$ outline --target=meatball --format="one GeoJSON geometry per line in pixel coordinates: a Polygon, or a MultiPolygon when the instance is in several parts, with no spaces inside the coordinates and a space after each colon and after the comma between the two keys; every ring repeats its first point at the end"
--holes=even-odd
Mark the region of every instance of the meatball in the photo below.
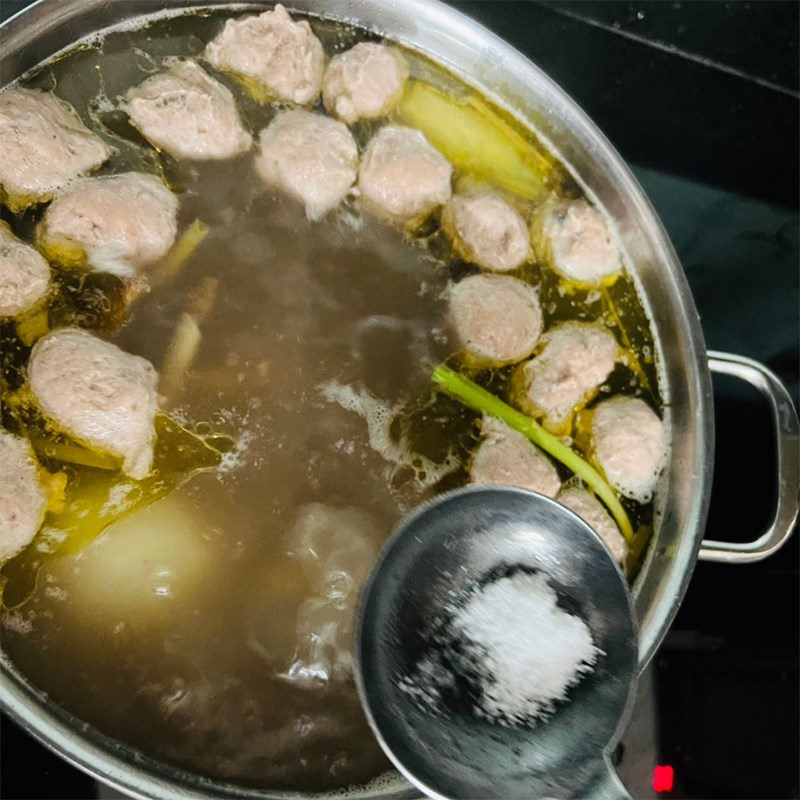
{"type": "Polygon", "coordinates": [[[519,367],[514,378],[514,400],[525,412],[535,416],[543,416],[547,427],[555,430],[563,426],[575,409],[588,401],[611,372],[619,352],[619,345],[611,332],[597,324],[578,322],[567,322],[556,327],[544,334],[541,341],[542,347],[538,355],[519,367]]]}
{"type": "Polygon", "coordinates": [[[278,100],[304,105],[313,104],[319,96],[323,77],[323,48],[307,21],[294,22],[284,7],[278,3],[273,10],[254,16],[228,20],[220,34],[206,46],[205,58],[215,69],[254,80],[271,96],[278,100]]]}
{"type": "Polygon", "coordinates": [[[628,545],[615,523],[604,507],[593,494],[578,486],[572,486],[562,489],[557,497],[558,501],[573,511],[587,523],[602,539],[617,562],[623,565],[628,553],[628,545]]]}
{"type": "Polygon", "coordinates": [[[50,278],[50,270],[47,261],[32,247],[16,238],[5,223],[0,222],[0,317],[8,317],[18,315],[32,308],[44,298],[48,291],[50,278]]]}
{"type": "Polygon", "coordinates": [[[36,89],[15,88],[0,92],[0,184],[9,198],[5,201],[15,212],[33,203],[49,200],[74,180],[97,168],[111,156],[111,150],[105,142],[86,127],[74,109],[51,93],[36,89]]]}
{"type": "Polygon", "coordinates": [[[445,205],[442,214],[442,227],[451,240],[455,250],[465,261],[473,263],[484,269],[499,272],[514,270],[528,259],[530,251],[530,237],[525,221],[512,205],[495,192],[482,191],[456,195],[445,205]]]}
{"type": "Polygon", "coordinates": [[[563,277],[577,283],[592,286],[599,286],[604,278],[621,271],[621,257],[617,242],[598,211],[583,199],[565,203],[547,204],[538,222],[540,229],[534,237],[537,248],[537,255],[563,277]]]}
{"type": "Polygon", "coordinates": [[[38,464],[27,441],[0,428],[0,560],[6,559],[25,547],[34,537],[42,524],[47,504],[46,493],[40,481],[38,464]]]}
{"type": "Polygon", "coordinates": [[[176,237],[178,200],[157,177],[143,173],[131,172],[118,175],[83,179],[53,201],[44,215],[39,232],[41,244],[53,260],[69,268],[85,264],[98,271],[113,273],[122,276],[133,276],[166,254],[176,237]]]}
{"type": "Polygon", "coordinates": [[[325,73],[322,91],[324,105],[329,112],[348,124],[352,124],[359,119],[377,119],[392,111],[399,101],[408,72],[405,61],[394,48],[374,43],[359,43],[352,48],[332,58],[325,73]]]}
{"type": "Polygon", "coordinates": [[[477,484],[498,484],[519,487],[551,497],[555,497],[560,488],[561,482],[556,468],[544,454],[522,434],[495,418],[486,416],[481,423],[481,442],[472,457],[470,468],[471,482],[477,484]]]}
{"type": "Polygon", "coordinates": [[[448,161],[431,145],[420,131],[401,126],[391,125],[382,128],[368,143],[363,159],[359,175],[359,187],[365,206],[378,216],[399,224],[411,223],[424,217],[450,198],[452,168],[448,161]]]}
{"type": "Polygon", "coordinates": [[[663,465],[665,454],[665,438],[662,421],[644,401],[638,398],[619,396],[602,402],[593,409],[591,433],[591,446],[595,458],[611,485],[627,497],[643,503],[649,501],[663,465]]]}
{"type": "Polygon", "coordinates": [[[542,316],[537,293],[533,287],[513,277],[481,274],[470,276],[449,287],[447,293],[451,323],[468,363],[475,367],[500,366],[517,362],[529,356],[538,342],[542,327],[542,316]]]}
{"type": "Polygon", "coordinates": [[[65,328],[53,331],[38,341],[33,349],[28,367],[28,380],[31,391],[41,411],[55,426],[89,447],[107,452],[122,459],[122,470],[132,478],[139,480],[147,476],[152,466],[155,434],[154,421],[157,408],[157,373],[148,360],[127,353],[83,329],[65,328]]]}
{"type": "Polygon", "coordinates": [[[125,107],[133,125],[155,146],[163,149],[176,158],[203,161],[230,159],[248,150],[253,140],[243,126],[238,114],[232,93],[220,82],[212,78],[193,60],[177,61],[166,72],[152,76],[127,93],[125,107]]]}
{"type": "Polygon", "coordinates": [[[297,109],[279,113],[261,134],[258,153],[255,164],[257,173],[264,183],[285,193],[304,204],[308,218],[315,221],[337,206],[352,187],[356,177],[358,161],[358,150],[352,135],[344,124],[318,113],[297,109]]]}

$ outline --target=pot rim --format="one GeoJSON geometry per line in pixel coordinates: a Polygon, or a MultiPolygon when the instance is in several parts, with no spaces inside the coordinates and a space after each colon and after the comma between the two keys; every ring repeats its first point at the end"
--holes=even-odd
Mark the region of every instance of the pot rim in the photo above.
{"type": "MultiPolygon", "coordinates": [[[[502,56],[504,69],[524,78],[547,108],[556,109],[570,131],[575,133],[594,161],[601,163],[620,192],[634,204],[637,218],[647,222],[645,233],[658,261],[658,269],[666,273],[675,323],[684,333],[682,340],[689,392],[696,406],[694,463],[681,466],[693,472],[692,502],[663,589],[670,601],[662,600],[648,630],[642,625],[639,656],[641,670],[648,664],[673,619],[689,583],[701,543],[707,515],[712,480],[714,427],[711,380],[699,318],[677,255],[650,201],[623,159],[576,102],[528,58],[477,21],[437,0],[345,0],[319,14],[319,0],[286,0],[290,10],[359,24],[428,56],[447,67],[539,133],[539,126],[485,85],[425,42],[410,37],[415,33],[424,37],[431,31],[445,31],[463,47],[483,53],[491,51],[502,56]],[[368,22],[389,8],[416,22],[412,29],[400,33],[368,22]]],[[[109,738],[49,701],[46,695],[32,686],[0,651],[0,702],[12,718],[71,764],[135,798],[265,798],[285,800],[302,796],[295,792],[265,791],[204,779],[192,773],[163,764],[109,738]]],[[[37,0],[2,24],[4,34],[0,60],[22,40],[30,22],[41,24],[66,12],[61,0],[37,0]]],[[[211,0],[177,0],[169,5],[177,15],[189,7],[270,7],[274,2],[219,3],[211,0]]],[[[412,789],[398,786],[379,791],[355,790],[349,797],[384,796],[398,799],[418,796],[412,789]]],[[[107,4],[104,0],[80,0],[80,4],[95,9],[107,4]]],[[[557,155],[560,148],[543,136],[546,143],[557,155]]],[[[637,579],[632,591],[636,597],[640,583],[637,579]]]]}

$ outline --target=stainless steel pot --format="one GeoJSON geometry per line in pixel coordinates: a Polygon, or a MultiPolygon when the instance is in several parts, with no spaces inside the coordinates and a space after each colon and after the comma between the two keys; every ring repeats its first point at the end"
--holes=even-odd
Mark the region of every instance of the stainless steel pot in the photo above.
{"type": "MultiPolygon", "coordinates": [[[[576,104],[530,61],[483,27],[436,0],[286,0],[289,8],[355,23],[422,52],[446,66],[507,109],[551,143],[576,176],[615,221],[654,327],[672,430],[672,457],[658,500],[658,524],[648,560],[633,589],[641,633],[640,663],[644,668],[662,640],[680,604],[697,558],[738,564],[759,560],[777,550],[791,533],[798,512],[800,476],[798,469],[798,418],[786,390],[766,367],[743,357],[706,351],[698,317],[678,259],[651,205],[622,159],[576,104]],[[759,389],[770,401],[778,443],[778,496],[774,516],[767,530],[746,545],[702,540],[712,482],[714,440],[711,371],[733,375],[759,389]]],[[[289,797],[204,780],[145,758],[127,747],[110,740],[53,704],[2,656],[0,700],[9,714],[70,762],[131,795],[152,798],[289,797]]],[[[191,0],[41,0],[4,24],[0,46],[0,83],[6,84],[31,67],[90,33],[168,7],[225,5],[191,0]]],[[[383,789],[381,796],[414,796],[410,789],[383,789]]]]}

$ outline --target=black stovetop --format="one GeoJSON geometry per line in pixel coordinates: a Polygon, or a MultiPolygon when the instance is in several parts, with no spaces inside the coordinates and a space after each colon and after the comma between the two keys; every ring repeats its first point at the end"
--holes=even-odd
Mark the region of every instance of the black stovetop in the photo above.
{"type": "MultiPolygon", "coordinates": [[[[798,332],[800,328],[798,261],[798,4],[794,2],[535,2],[520,0],[463,0],[451,3],[484,23],[533,59],[581,104],[633,167],[664,222],[680,256],[701,315],[708,346],[757,358],[778,373],[798,403],[798,332]]],[[[685,798],[800,798],[798,775],[798,536],[781,551],[767,561],[746,567],[699,563],[686,598],[650,672],[656,729],[638,771],[648,778],[656,764],[673,767],[673,788],[658,795],[640,779],[632,789],[639,795],[685,798]]],[[[716,469],[708,536],[739,542],[753,537],[769,519],[775,484],[770,426],[764,402],[743,387],[721,380],[716,383],[716,469]]],[[[5,717],[2,721],[2,798],[86,798],[98,796],[94,782],[49,753],[5,717]]],[[[28,3],[0,0],[0,18],[28,3]]]]}

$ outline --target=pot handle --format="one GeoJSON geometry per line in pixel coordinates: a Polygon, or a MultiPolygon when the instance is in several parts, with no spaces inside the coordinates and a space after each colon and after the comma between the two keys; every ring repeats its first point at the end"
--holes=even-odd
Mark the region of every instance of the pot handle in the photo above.
{"type": "Polygon", "coordinates": [[[699,560],[729,563],[752,563],[763,559],[780,549],[790,536],[797,520],[800,506],[800,427],[797,413],[787,390],[774,373],[761,363],[742,356],[722,352],[708,351],[708,365],[712,373],[724,374],[739,378],[760,391],[770,404],[776,434],[777,456],[778,495],[774,513],[769,525],[758,539],[745,543],[733,543],[711,540],[703,540],[699,553],[699,560]]]}

